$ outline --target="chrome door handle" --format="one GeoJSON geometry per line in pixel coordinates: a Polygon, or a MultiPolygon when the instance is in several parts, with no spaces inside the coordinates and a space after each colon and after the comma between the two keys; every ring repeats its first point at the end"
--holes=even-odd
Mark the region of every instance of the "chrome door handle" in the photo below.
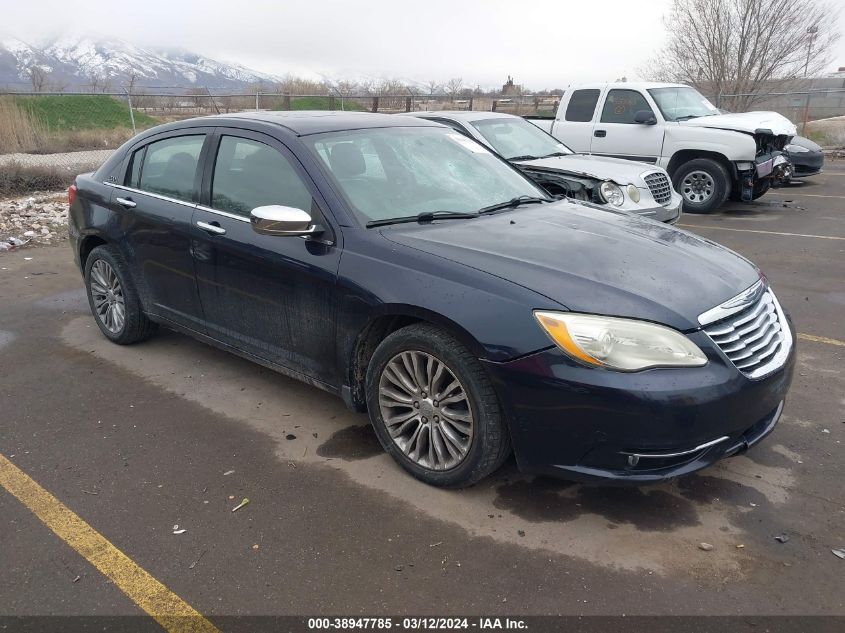
{"type": "Polygon", "coordinates": [[[211,234],[218,235],[223,235],[226,233],[226,229],[223,228],[216,224],[207,223],[202,221],[197,221],[196,224],[199,228],[211,234]]]}
{"type": "Polygon", "coordinates": [[[123,207],[127,209],[133,209],[138,205],[130,199],[118,197],[114,200],[123,207]]]}

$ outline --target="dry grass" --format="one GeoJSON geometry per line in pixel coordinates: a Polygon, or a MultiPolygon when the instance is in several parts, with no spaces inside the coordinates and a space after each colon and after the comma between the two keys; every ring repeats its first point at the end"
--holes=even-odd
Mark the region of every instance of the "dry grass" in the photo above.
{"type": "Polygon", "coordinates": [[[20,107],[12,97],[0,97],[0,154],[20,152],[33,152],[43,146],[46,136],[46,131],[41,123],[28,111],[20,107]]]}
{"type": "Polygon", "coordinates": [[[0,197],[20,195],[35,191],[56,190],[69,186],[73,181],[74,177],[72,173],[54,168],[24,166],[16,162],[11,162],[0,165],[0,197]]]}
{"type": "MultiPolygon", "coordinates": [[[[42,154],[99,149],[116,148],[133,136],[131,128],[122,125],[108,126],[83,126],[51,124],[45,121],[44,113],[32,108],[29,102],[7,96],[0,98],[0,154],[19,153],[33,153],[42,154]]],[[[89,113],[89,118],[100,121],[99,112],[89,113]]],[[[145,117],[144,122],[152,119],[145,117]]]]}

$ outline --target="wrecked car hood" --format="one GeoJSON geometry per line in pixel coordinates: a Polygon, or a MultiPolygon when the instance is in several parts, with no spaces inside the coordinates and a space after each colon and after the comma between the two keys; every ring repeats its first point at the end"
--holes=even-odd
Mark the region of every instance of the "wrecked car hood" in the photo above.
{"type": "Polygon", "coordinates": [[[621,185],[633,184],[646,187],[640,175],[649,171],[654,171],[654,166],[629,160],[581,154],[569,155],[514,162],[520,168],[534,168],[549,171],[565,172],[574,175],[602,180],[611,180],[621,185]]]}
{"type": "Polygon", "coordinates": [[[636,318],[667,324],[680,330],[698,329],[697,316],[732,297],[758,281],[761,273],[748,260],[715,243],[690,233],[631,214],[615,214],[562,201],[555,203],[529,207],[468,220],[396,225],[382,229],[381,235],[392,242],[453,261],[518,284],[550,299],[573,311],[636,318]]]}
{"type": "Polygon", "coordinates": [[[679,122],[681,126],[704,127],[736,131],[754,134],[757,129],[770,129],[774,135],[781,135],[794,136],[797,132],[796,127],[785,117],[775,112],[765,111],[743,113],[723,114],[696,118],[679,122]]]}

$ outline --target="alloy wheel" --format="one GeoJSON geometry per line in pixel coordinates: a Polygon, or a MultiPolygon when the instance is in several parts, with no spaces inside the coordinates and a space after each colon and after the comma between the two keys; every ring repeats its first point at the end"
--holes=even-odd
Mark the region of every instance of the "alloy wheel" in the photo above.
{"type": "Polygon", "coordinates": [[[104,260],[98,259],[91,267],[89,284],[96,316],[109,332],[117,335],[123,330],[125,323],[125,304],[123,290],[116,273],[110,264],[104,260]]]}
{"type": "Polygon", "coordinates": [[[424,468],[441,471],[457,467],[465,458],[472,442],[474,423],[472,409],[466,390],[449,367],[438,358],[421,351],[403,351],[393,357],[382,370],[379,382],[379,405],[382,418],[392,440],[409,459],[424,468]]]}
{"type": "Polygon", "coordinates": [[[701,170],[692,171],[685,176],[681,184],[681,193],[687,201],[697,204],[701,204],[706,202],[713,196],[715,188],[715,183],[713,177],[707,172],[701,170]]]}

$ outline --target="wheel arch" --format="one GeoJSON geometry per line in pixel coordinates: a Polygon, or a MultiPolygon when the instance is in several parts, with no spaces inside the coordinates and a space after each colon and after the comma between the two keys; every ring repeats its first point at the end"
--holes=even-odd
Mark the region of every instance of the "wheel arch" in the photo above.
{"type": "Polygon", "coordinates": [[[682,165],[692,160],[703,158],[712,160],[720,164],[726,171],[732,183],[736,178],[736,170],[734,165],[724,154],[713,151],[694,149],[680,150],[673,154],[666,168],[670,178],[674,181],[675,174],[682,165]]]}
{"type": "Polygon", "coordinates": [[[84,272],[87,260],[87,259],[90,254],[96,247],[111,243],[100,234],[89,234],[83,236],[80,240],[78,248],[79,254],[80,267],[84,272]]]}
{"type": "Polygon", "coordinates": [[[384,304],[372,313],[366,323],[358,332],[347,358],[346,383],[344,397],[349,407],[358,412],[366,411],[365,385],[367,368],[376,348],[385,337],[402,328],[417,323],[428,323],[439,327],[456,338],[475,355],[480,358],[484,356],[484,348],[468,331],[457,323],[440,314],[422,307],[404,304],[384,304]]]}

